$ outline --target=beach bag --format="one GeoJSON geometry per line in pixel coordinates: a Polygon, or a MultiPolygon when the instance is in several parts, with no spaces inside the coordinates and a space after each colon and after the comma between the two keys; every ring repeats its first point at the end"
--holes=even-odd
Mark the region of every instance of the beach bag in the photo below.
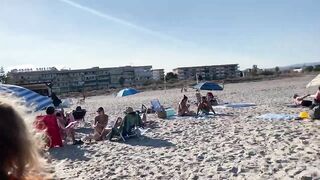
{"type": "Polygon", "coordinates": [[[161,112],[157,112],[158,118],[165,119],[167,118],[166,111],[159,111],[161,112]]]}
{"type": "Polygon", "coordinates": [[[316,108],[315,106],[310,114],[311,118],[314,119],[320,119],[320,106],[316,106],[316,108]]]}

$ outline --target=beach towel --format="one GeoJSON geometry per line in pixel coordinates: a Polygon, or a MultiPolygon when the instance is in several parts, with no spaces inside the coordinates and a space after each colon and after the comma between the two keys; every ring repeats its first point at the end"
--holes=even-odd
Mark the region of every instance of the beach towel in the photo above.
{"type": "Polygon", "coordinates": [[[254,103],[230,103],[228,104],[220,105],[216,106],[212,106],[216,109],[220,109],[231,108],[238,108],[253,107],[257,105],[254,103]]]}
{"type": "Polygon", "coordinates": [[[293,120],[299,117],[298,115],[286,114],[280,114],[270,113],[266,113],[268,114],[261,115],[257,117],[258,119],[269,120],[293,120]]]}
{"type": "Polygon", "coordinates": [[[240,108],[249,107],[256,106],[256,104],[254,103],[232,103],[224,105],[224,106],[231,108],[240,108]]]}

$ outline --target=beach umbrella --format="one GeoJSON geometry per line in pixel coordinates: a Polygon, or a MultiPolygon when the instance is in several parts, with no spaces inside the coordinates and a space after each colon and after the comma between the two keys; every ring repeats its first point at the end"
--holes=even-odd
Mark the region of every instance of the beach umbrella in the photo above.
{"type": "Polygon", "coordinates": [[[313,79],[313,80],[308,83],[306,87],[308,88],[314,86],[320,86],[320,74],[313,79]]]}
{"type": "Polygon", "coordinates": [[[52,105],[52,100],[50,97],[44,96],[41,95],[35,92],[28,89],[24,88],[20,86],[5,84],[0,84],[0,94],[4,94],[13,95],[23,100],[26,106],[32,106],[36,112],[37,111],[42,110],[52,105]]]}
{"type": "Polygon", "coordinates": [[[117,97],[121,97],[133,95],[139,93],[139,91],[133,88],[124,88],[126,89],[122,89],[122,90],[118,92],[117,97]]]}
{"type": "Polygon", "coordinates": [[[202,90],[217,91],[222,91],[224,88],[218,84],[217,83],[207,82],[202,82],[204,83],[199,83],[193,87],[196,89],[202,90]]]}

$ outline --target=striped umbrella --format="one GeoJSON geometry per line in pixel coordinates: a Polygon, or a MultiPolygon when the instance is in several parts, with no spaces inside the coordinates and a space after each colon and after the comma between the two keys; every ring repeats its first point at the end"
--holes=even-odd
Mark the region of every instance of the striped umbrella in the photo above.
{"type": "Polygon", "coordinates": [[[25,88],[19,86],[6,84],[0,84],[0,93],[7,94],[11,94],[15,96],[24,100],[26,104],[26,106],[32,106],[36,112],[37,111],[42,110],[52,105],[52,100],[50,97],[44,96],[41,95],[35,92],[25,88]]]}

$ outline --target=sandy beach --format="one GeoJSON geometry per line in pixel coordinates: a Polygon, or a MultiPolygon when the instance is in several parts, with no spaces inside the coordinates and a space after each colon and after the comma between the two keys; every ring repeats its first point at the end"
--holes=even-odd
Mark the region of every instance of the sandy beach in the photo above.
{"type": "MultiPolygon", "coordinates": [[[[133,139],[126,142],[112,142],[106,141],[78,146],[68,145],[62,148],[50,150],[51,162],[55,177],[59,179],[195,179],[283,179],[320,178],[320,121],[266,120],[258,119],[257,116],[268,113],[282,113],[295,115],[308,109],[287,107],[286,104],[292,103],[292,96],[295,92],[301,95],[316,92],[316,88],[306,89],[305,86],[314,76],[300,77],[268,81],[232,84],[225,85],[225,91],[213,93],[225,102],[237,102],[257,103],[256,107],[238,108],[214,108],[219,115],[206,118],[179,117],[168,120],[159,119],[154,115],[148,115],[148,120],[153,122],[151,129],[141,139],[133,139]]],[[[117,98],[113,96],[99,96],[89,97],[82,106],[88,111],[86,118],[87,123],[84,128],[77,129],[77,137],[82,138],[93,132],[88,124],[95,118],[97,107],[104,107],[111,121],[123,116],[123,112],[128,105],[138,110],[144,104],[150,106],[151,99],[158,99],[166,107],[172,107],[176,109],[183,95],[178,89],[163,91],[148,91],[132,96],[121,98],[117,98]]],[[[194,102],[196,98],[194,90],[190,89],[185,94],[194,102]]],[[[191,109],[197,110],[194,104],[191,109]]]]}

